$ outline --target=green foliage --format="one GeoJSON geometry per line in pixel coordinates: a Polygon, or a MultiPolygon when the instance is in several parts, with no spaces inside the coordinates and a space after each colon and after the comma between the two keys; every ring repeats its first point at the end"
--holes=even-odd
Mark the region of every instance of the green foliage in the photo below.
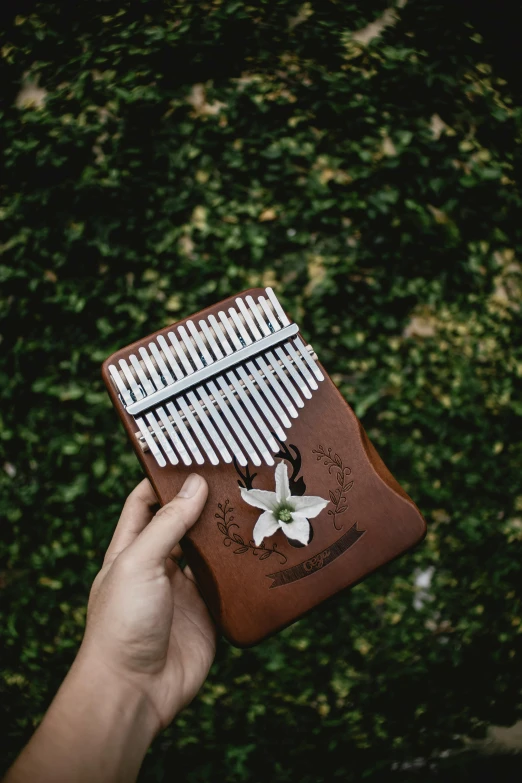
{"type": "Polygon", "coordinates": [[[146,761],[142,780],[180,780],[303,781],[357,780],[414,758],[433,758],[494,723],[508,724],[521,716],[522,561],[521,404],[522,195],[519,189],[521,109],[494,70],[479,35],[438,3],[411,2],[391,14],[384,3],[287,2],[82,2],[39,2],[4,31],[2,45],[4,170],[0,186],[1,208],[2,460],[2,683],[7,761],[17,752],[40,718],[70,663],[82,635],[87,594],[124,499],[141,474],[100,382],[99,365],[109,352],[249,285],[274,284],[389,465],[426,515],[430,531],[423,546],[258,648],[240,652],[224,644],[201,696],[159,740],[146,761]],[[415,575],[428,569],[433,578],[426,598],[415,584],[415,575]],[[389,25],[370,41],[370,25],[384,14],[389,25]]]}

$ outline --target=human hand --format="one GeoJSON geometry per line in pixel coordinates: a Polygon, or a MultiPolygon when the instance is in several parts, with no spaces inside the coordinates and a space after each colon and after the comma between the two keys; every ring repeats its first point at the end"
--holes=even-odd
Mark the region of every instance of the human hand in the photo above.
{"type": "Polygon", "coordinates": [[[100,667],[110,671],[112,677],[136,688],[146,699],[155,714],[158,731],[168,725],[176,714],[192,700],[202,685],[214,658],[216,638],[215,628],[189,568],[181,570],[175,559],[181,554],[179,541],[199,516],[207,498],[208,488],[203,478],[193,473],[186,481],[176,498],[155,513],[157,499],[149,482],[143,480],[128,497],[101,569],[93,584],[88,606],[86,632],[78,658],[80,662],[87,662],[87,670],[100,667]]]}
{"type": "Polygon", "coordinates": [[[181,570],[175,559],[181,553],[179,541],[199,516],[207,497],[207,484],[200,476],[190,475],[176,498],[156,513],[157,500],[148,480],[142,481],[128,497],[101,569],[93,584],[88,607],[86,632],[78,656],[37,730],[7,774],[6,783],[70,783],[134,781],[146,751],[155,734],[169,723],[177,712],[193,698],[203,684],[215,654],[215,628],[189,569],[181,570]]]}

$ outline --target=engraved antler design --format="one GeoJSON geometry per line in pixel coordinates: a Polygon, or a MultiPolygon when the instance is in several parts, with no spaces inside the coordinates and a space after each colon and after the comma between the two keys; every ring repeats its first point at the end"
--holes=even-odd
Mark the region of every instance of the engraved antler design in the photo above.
{"type": "MultiPolygon", "coordinates": [[[[297,496],[301,496],[305,494],[306,490],[306,485],[303,477],[297,477],[301,469],[302,461],[299,450],[294,444],[287,444],[276,438],[280,446],[280,451],[274,456],[284,459],[290,464],[292,471],[289,481],[290,490],[292,495],[297,496]]],[[[252,489],[254,480],[258,474],[256,473],[250,473],[250,465],[245,466],[244,473],[234,456],[233,462],[236,473],[241,477],[238,481],[238,485],[248,490],[252,489]]]]}
{"type": "Polygon", "coordinates": [[[275,456],[284,459],[289,462],[292,468],[292,473],[289,479],[289,486],[291,494],[295,496],[301,496],[305,494],[306,490],[306,485],[303,477],[297,477],[301,469],[302,462],[300,453],[296,445],[283,443],[278,439],[280,446],[280,450],[275,456]],[[293,453],[293,456],[290,450],[291,449],[293,453]]]}
{"type": "Polygon", "coordinates": [[[251,474],[249,466],[247,465],[243,474],[240,467],[235,457],[233,457],[233,463],[236,471],[242,479],[237,482],[239,486],[249,490],[253,488],[253,482],[258,473],[251,474]]]}

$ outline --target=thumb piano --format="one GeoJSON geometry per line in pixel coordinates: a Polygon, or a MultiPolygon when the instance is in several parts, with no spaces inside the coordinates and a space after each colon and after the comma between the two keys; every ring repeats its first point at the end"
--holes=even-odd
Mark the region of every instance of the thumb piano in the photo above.
{"type": "Polygon", "coordinates": [[[202,594],[220,630],[235,646],[250,646],[286,626],[340,590],[347,588],[418,543],[426,533],[425,521],[412,500],[386,468],[355,415],[279,303],[272,289],[250,289],[118,351],[104,362],[102,374],[112,400],[137,455],[162,505],[172,500],[191,471],[206,478],[210,495],[200,518],[182,541],[183,552],[195,575],[202,594]],[[278,497],[283,488],[287,500],[278,497]]]}

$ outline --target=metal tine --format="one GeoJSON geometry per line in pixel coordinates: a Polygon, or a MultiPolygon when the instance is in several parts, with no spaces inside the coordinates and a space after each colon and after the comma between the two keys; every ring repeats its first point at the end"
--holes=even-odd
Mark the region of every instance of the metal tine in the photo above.
{"type": "MultiPolygon", "coordinates": [[[[245,457],[239,446],[208,395],[203,385],[196,388],[196,390],[206,406],[208,412],[225,438],[229,446],[234,453],[240,464],[245,465],[247,464],[245,457]]],[[[191,321],[187,321],[187,326],[201,354],[202,360],[208,365],[213,364],[215,360],[210,353],[196,328],[195,324],[191,321]]],[[[212,338],[216,351],[216,359],[219,355],[223,356],[213,338],[212,338]]]]}
{"type": "Polygon", "coordinates": [[[176,450],[184,464],[188,466],[192,464],[192,460],[185,446],[171,423],[165,410],[161,405],[156,410],[164,426],[166,431],[170,438],[176,450]]]}
{"type": "MultiPolygon", "coordinates": [[[[176,402],[184,413],[186,421],[189,426],[190,431],[196,435],[200,443],[212,464],[219,464],[219,460],[213,448],[199,424],[199,422],[187,403],[184,396],[181,395],[176,398],[176,402]]],[[[168,335],[185,369],[190,367],[190,373],[194,372],[188,361],[186,355],[175,334],[170,331],[168,335]]],[[[213,432],[210,437],[217,436],[216,444],[219,450],[223,452],[224,461],[230,461],[231,458],[219,436],[212,427],[213,432]],[[224,456],[228,455],[228,460],[224,456]]],[[[185,345],[189,344],[199,365],[203,366],[193,349],[189,336],[184,328],[180,327],[179,332],[185,345]]],[[[189,392],[188,397],[194,406],[194,403],[189,392]]],[[[175,366],[179,369],[177,362],[173,359],[175,366]]],[[[197,398],[195,398],[195,407],[198,406],[197,398]]],[[[192,451],[193,451],[192,444],[187,442],[192,451]]],[[[193,444],[195,445],[194,439],[191,438],[193,444]]],[[[182,433],[186,440],[185,432],[182,433]]],[[[205,424],[208,424],[205,418],[205,424]]],[[[184,429],[188,432],[187,428],[184,429]]]]}
{"type": "MultiPolygon", "coordinates": [[[[235,350],[240,350],[243,346],[237,335],[231,327],[228,319],[226,315],[222,310],[218,314],[228,336],[235,350]]],[[[228,354],[233,351],[228,350],[228,354]]]]}
{"type": "MultiPolygon", "coordinates": [[[[267,382],[268,378],[264,379],[260,374],[258,369],[252,361],[248,361],[245,365],[253,377],[259,388],[273,408],[285,428],[291,427],[291,422],[272,392],[267,382]]],[[[235,299],[255,339],[261,339],[261,334],[255,325],[244,304],[241,299],[235,299]]],[[[229,310],[236,326],[247,345],[253,342],[240,320],[238,315],[234,309],[229,310]]],[[[261,404],[258,402],[269,421],[275,421],[278,427],[279,424],[261,398],[261,404]]]]}
{"type": "MultiPolygon", "coordinates": [[[[208,389],[213,396],[215,402],[227,420],[236,436],[240,439],[243,446],[247,452],[251,461],[256,465],[260,465],[261,461],[258,455],[232,411],[230,406],[226,404],[222,396],[212,380],[207,383],[208,389]]],[[[200,320],[198,324],[204,335],[216,360],[223,358],[223,353],[208,326],[204,320],[200,320]]],[[[235,453],[239,463],[243,465],[248,463],[242,462],[237,452],[235,453]]],[[[217,321],[215,325],[219,328],[217,321]]],[[[203,388],[199,386],[198,391],[203,388]]]]}
{"type": "Polygon", "coordinates": [[[201,465],[204,464],[204,458],[192,436],[172,402],[168,402],[166,406],[172,418],[189,449],[192,453],[197,463],[201,465]]]}
{"type": "Polygon", "coordinates": [[[265,402],[255,385],[249,377],[248,374],[242,366],[238,365],[236,371],[245,384],[267,422],[272,426],[278,437],[282,440],[286,440],[286,434],[279,422],[265,402]]]}
{"type": "Polygon", "coordinates": [[[174,383],[174,379],[169,370],[162,356],[155,343],[150,343],[148,347],[151,352],[156,363],[167,385],[174,383]]]}
{"type": "Polygon", "coordinates": [[[157,390],[165,387],[165,385],[157,371],[146,350],[142,347],[140,347],[139,350],[140,355],[148,371],[154,385],[157,390]]]}
{"type": "MultiPolygon", "coordinates": [[[[288,372],[287,376],[271,350],[267,355],[271,363],[274,370],[278,374],[282,381],[286,390],[290,393],[294,401],[300,408],[304,407],[304,402],[289,378],[293,378],[293,373],[291,370],[291,363],[287,363],[283,362],[288,372]]],[[[277,322],[272,313],[265,298],[260,296],[257,302],[262,308],[266,315],[269,328],[273,331],[278,331],[282,328],[277,322]]],[[[301,388],[302,382],[298,374],[294,380],[299,388],[301,388]]],[[[304,396],[310,398],[306,385],[305,388],[304,396]]]]}
{"type": "Polygon", "coordinates": [[[324,376],[319,367],[309,353],[302,341],[297,338],[296,337],[293,341],[295,347],[299,355],[304,361],[308,366],[318,380],[320,381],[324,380],[324,376]]]}
{"type": "MultiPolygon", "coordinates": [[[[274,460],[271,454],[267,449],[265,443],[251,423],[248,414],[250,413],[254,419],[257,415],[247,397],[245,405],[247,416],[235,394],[230,389],[228,384],[231,383],[239,398],[242,391],[241,386],[238,380],[231,372],[226,375],[228,383],[219,375],[215,379],[223,391],[227,400],[238,416],[242,424],[252,439],[255,447],[261,456],[268,465],[274,465],[274,460]]],[[[222,330],[216,319],[213,319],[212,325],[220,345],[227,354],[233,353],[222,330]]],[[[260,428],[266,438],[272,440],[271,434],[266,431],[266,426],[260,428]]],[[[244,402],[244,396],[240,399],[244,402]]],[[[208,388],[212,389],[210,383],[208,388]]],[[[228,325],[228,320],[224,320],[228,325]]],[[[255,460],[253,464],[258,464],[255,460]]]]}
{"type": "MultiPolygon", "coordinates": [[[[282,382],[284,389],[289,392],[297,406],[300,408],[304,408],[304,403],[291,381],[288,375],[287,376],[279,363],[277,358],[271,350],[267,355],[270,362],[271,366],[282,382]]],[[[291,407],[289,410],[292,416],[297,417],[299,414],[294,408],[295,416],[294,416],[291,407]]],[[[275,376],[273,380],[275,381],[275,376]]]]}
{"type": "MultiPolygon", "coordinates": [[[[227,426],[221,417],[217,409],[205,390],[205,387],[202,385],[197,387],[196,392],[201,398],[206,406],[208,411],[230,447],[234,453],[240,465],[246,465],[246,459],[237,442],[227,426]]],[[[203,341],[193,321],[187,321],[187,325],[197,347],[201,353],[202,359],[207,365],[214,364],[216,359],[211,355],[207,347],[203,341]]],[[[216,358],[223,356],[209,330],[209,335],[212,339],[209,344],[214,345],[216,358]]],[[[217,396],[221,397],[218,391],[217,396]]]]}
{"type": "Polygon", "coordinates": [[[199,424],[196,417],[190,408],[183,396],[178,396],[177,402],[185,416],[186,420],[190,427],[192,432],[194,432],[212,464],[217,465],[219,464],[219,459],[205,434],[199,424]]]}
{"type": "MultiPolygon", "coordinates": [[[[249,345],[253,343],[253,339],[249,334],[242,322],[236,310],[231,307],[228,311],[230,316],[232,319],[237,330],[237,331],[241,345],[249,345]]],[[[236,299],[236,303],[240,301],[239,299],[236,299]]]]}
{"type": "Polygon", "coordinates": [[[269,324],[264,320],[252,296],[248,295],[245,299],[251,312],[243,305],[243,307],[239,304],[242,300],[238,298],[236,301],[245,317],[248,315],[248,320],[249,326],[256,339],[262,336],[261,333],[266,336],[270,335],[274,330],[270,328],[269,324]],[[249,313],[253,314],[255,320],[255,324],[249,313]],[[252,320],[253,326],[250,323],[252,320]]]}
{"type": "Polygon", "coordinates": [[[151,382],[144,372],[142,367],[139,361],[135,355],[130,355],[129,359],[135,371],[139,381],[144,389],[146,395],[152,394],[156,390],[151,382]]]}
{"type": "Polygon", "coordinates": [[[210,329],[207,324],[204,320],[200,320],[198,324],[206,339],[215,358],[211,358],[212,363],[216,360],[223,357],[223,354],[218,345],[210,329]]]}
{"type": "Polygon", "coordinates": [[[198,354],[194,347],[190,337],[186,330],[183,326],[179,326],[178,331],[181,337],[181,339],[189,354],[191,359],[194,364],[196,369],[200,369],[205,366],[205,362],[198,354]]]}
{"type": "Polygon", "coordinates": [[[272,288],[268,287],[265,290],[274,310],[277,317],[281,321],[282,326],[286,326],[290,324],[290,322],[286,314],[280,304],[272,288]]]}
{"type": "Polygon", "coordinates": [[[278,331],[281,329],[281,325],[278,322],[274,312],[269,308],[267,300],[263,296],[259,296],[258,301],[266,315],[267,319],[267,323],[271,331],[278,331]]]}
{"type": "Polygon", "coordinates": [[[221,328],[217,320],[214,315],[209,315],[209,321],[214,331],[218,337],[225,353],[225,355],[229,355],[233,353],[233,350],[230,346],[227,341],[223,339],[221,328]]]}
{"type": "Polygon", "coordinates": [[[125,405],[130,405],[133,401],[129,390],[122,381],[120,373],[115,365],[110,365],[108,369],[112,379],[115,384],[117,388],[119,393],[123,399],[125,405]]]}
{"type": "Polygon", "coordinates": [[[166,341],[163,335],[159,335],[157,340],[167,360],[176,380],[180,380],[183,376],[184,377],[180,370],[171,348],[166,341]]]}
{"type": "MultiPolygon", "coordinates": [[[[225,397],[230,400],[230,406],[225,402],[225,398],[221,394],[214,382],[210,381],[207,385],[210,392],[213,396],[222,413],[227,420],[236,436],[240,439],[242,445],[253,464],[257,466],[261,465],[261,460],[257,452],[249,439],[243,429],[246,423],[240,424],[232,410],[233,400],[235,404],[234,408],[236,411],[240,408],[232,391],[225,397]]],[[[239,454],[241,450],[239,449],[236,454],[239,463],[244,465],[248,464],[240,459],[239,454]]],[[[238,416],[242,416],[241,410],[238,416]]]]}
{"type": "Polygon", "coordinates": [[[204,365],[207,366],[213,364],[215,360],[214,360],[202,339],[193,321],[187,321],[187,326],[195,343],[196,343],[196,347],[200,353],[200,358],[204,365]]]}
{"type": "MultiPolygon", "coordinates": [[[[173,332],[169,332],[168,336],[172,344],[184,370],[185,370],[185,376],[182,374],[181,377],[184,377],[191,374],[194,372],[194,369],[190,363],[186,354],[177,337],[173,332]]],[[[179,330],[181,333],[181,326],[179,330]]],[[[197,363],[196,366],[197,369],[197,363]]]]}
{"type": "Polygon", "coordinates": [[[132,373],[127,363],[124,359],[120,359],[119,362],[120,367],[123,372],[130,389],[136,400],[141,400],[144,396],[144,394],[136,382],[132,373]]]}
{"type": "Polygon", "coordinates": [[[228,463],[232,461],[232,457],[230,453],[209,417],[213,415],[211,410],[207,405],[207,409],[209,414],[208,416],[203,408],[201,400],[199,400],[194,391],[190,391],[187,395],[188,400],[192,405],[194,409],[194,413],[198,412],[199,418],[199,422],[210,436],[225,462],[228,463]]]}
{"type": "Polygon", "coordinates": [[[237,413],[243,425],[251,437],[255,445],[266,464],[271,465],[276,464],[271,453],[267,448],[260,436],[252,425],[248,417],[250,415],[257,425],[273,450],[276,451],[278,447],[271,435],[253,407],[248,397],[243,390],[237,378],[233,377],[233,373],[228,373],[225,380],[221,376],[217,376],[216,381],[224,392],[231,405],[237,413]],[[231,391],[228,384],[232,384],[239,397],[239,401],[235,396],[232,390],[231,391]],[[239,402],[243,402],[244,410],[239,402]]]}
{"type": "Polygon", "coordinates": [[[289,375],[295,383],[303,396],[308,399],[311,399],[311,393],[308,387],[285,352],[280,347],[276,347],[275,352],[287,370],[289,375]]]}
{"type": "MultiPolygon", "coordinates": [[[[246,392],[232,372],[229,372],[226,377],[234,386],[240,399],[259,430],[263,435],[270,449],[275,452],[279,449],[279,445],[275,440],[271,432],[264,421],[255,408],[246,392]]],[[[274,418],[274,427],[281,440],[286,440],[286,434],[274,418]]],[[[268,464],[273,464],[273,459],[271,455],[268,464]]],[[[267,461],[264,453],[263,455],[265,461],[267,461]]],[[[249,377],[245,373],[245,378],[249,377]]]]}
{"type": "MultiPolygon", "coordinates": [[[[308,400],[312,397],[307,386],[303,381],[300,374],[296,368],[300,369],[304,376],[308,375],[311,380],[309,384],[311,388],[318,389],[317,385],[294,349],[292,354],[292,349],[289,343],[285,343],[285,347],[289,348],[289,352],[294,360],[295,366],[289,360],[285,352],[279,346],[275,349],[277,355],[283,362],[293,380],[297,385],[301,392],[308,400]]],[[[278,317],[282,322],[284,326],[288,325],[289,321],[281,307],[271,288],[267,288],[266,290],[272,305],[278,317]]],[[[261,296],[259,302],[270,319],[270,311],[267,301],[261,296]]],[[[279,331],[281,327],[272,316],[272,324],[276,331],[279,331]]]]}
{"type": "MultiPolygon", "coordinates": [[[[208,410],[209,416],[207,416],[194,392],[195,391],[189,391],[187,397],[196,412],[197,409],[199,416],[199,421],[203,427],[208,433],[214,442],[224,461],[228,463],[232,461],[232,457],[212,423],[209,417],[214,412],[209,408],[208,410]]],[[[200,369],[208,363],[204,354],[206,353],[211,360],[210,355],[201,342],[203,353],[201,357],[197,354],[189,335],[184,327],[181,326],[177,329],[181,337],[182,341],[195,365],[196,369],[200,369]]],[[[201,428],[193,428],[208,454],[209,452],[208,447],[212,448],[201,428]]],[[[191,325],[197,336],[199,338],[193,324],[191,325]]],[[[210,454],[209,455],[212,462],[212,458],[210,454]]]]}
{"type": "Polygon", "coordinates": [[[282,347],[287,350],[293,360],[295,365],[299,370],[313,390],[316,390],[318,387],[317,383],[309,371],[308,368],[290,341],[283,343],[282,347]]]}
{"type": "MultiPolygon", "coordinates": [[[[204,387],[200,386],[196,390],[217,426],[223,435],[228,445],[234,454],[239,464],[246,465],[247,461],[244,454],[227,425],[223,420],[219,412],[215,406],[216,403],[211,400],[204,387]]],[[[216,388],[217,395],[220,399],[221,396],[216,388]]],[[[216,402],[216,397],[213,398],[216,402]]]]}
{"type": "Polygon", "coordinates": [[[159,466],[162,467],[166,466],[166,460],[156,444],[156,442],[149,431],[148,427],[145,423],[142,418],[136,418],[135,421],[139,428],[144,438],[146,443],[159,466]]]}
{"type": "Polygon", "coordinates": [[[298,414],[293,405],[286,394],[280,386],[278,380],[271,372],[266,362],[262,357],[258,357],[256,361],[264,374],[264,378],[252,362],[248,362],[246,366],[256,380],[261,390],[265,395],[286,428],[291,427],[291,422],[286,413],[272,391],[272,388],[279,395],[282,400],[283,404],[287,406],[288,411],[293,418],[297,418],[298,414]]]}
{"type": "MultiPolygon", "coordinates": [[[[286,434],[273,414],[242,367],[239,364],[234,370],[226,374],[226,377],[235,380],[234,387],[257,427],[263,435],[269,446],[273,451],[277,451],[278,447],[271,432],[259,415],[245,391],[237,381],[235,374],[236,371],[241,377],[266,419],[275,430],[278,436],[282,440],[286,440],[286,434]]],[[[224,322],[227,333],[230,338],[234,337],[238,343],[247,345],[252,342],[245,330],[235,310],[232,306],[229,311],[233,321],[241,336],[239,340],[226,317],[224,322]],[[239,341],[243,339],[243,344],[239,341]]]]}
{"type": "MultiPolygon", "coordinates": [[[[269,382],[293,418],[299,417],[297,411],[285,391],[281,386],[278,381],[275,373],[271,372],[264,357],[260,355],[255,360],[269,382]]],[[[267,336],[271,333],[269,327],[262,318],[256,304],[251,296],[247,296],[246,300],[249,306],[250,310],[254,315],[255,319],[263,331],[261,333],[250,315],[249,311],[245,308],[245,319],[248,315],[248,323],[252,333],[256,339],[260,339],[263,335],[267,336]]],[[[272,352],[268,350],[267,355],[268,361],[279,366],[272,352]]],[[[282,373],[284,377],[284,384],[287,385],[287,377],[282,373]]]]}
{"type": "Polygon", "coordinates": [[[156,418],[152,412],[144,414],[147,421],[152,428],[153,432],[163,449],[171,464],[176,465],[180,462],[168,441],[165,437],[159,424],[156,418]]]}

